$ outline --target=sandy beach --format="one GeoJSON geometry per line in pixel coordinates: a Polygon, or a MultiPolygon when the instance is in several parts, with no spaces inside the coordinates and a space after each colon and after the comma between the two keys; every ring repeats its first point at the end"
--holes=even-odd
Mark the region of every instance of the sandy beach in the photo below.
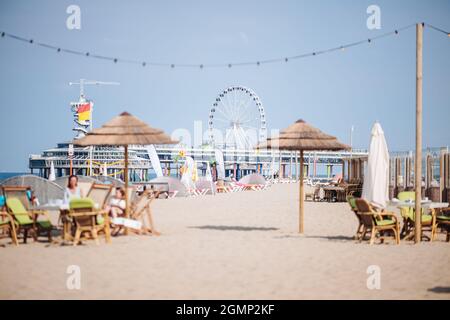
{"type": "Polygon", "coordinates": [[[320,203],[306,202],[305,235],[297,234],[297,218],[298,184],[280,184],[263,191],[253,191],[192,198],[180,198],[154,201],[152,209],[158,228],[162,233],[160,237],[144,236],[114,237],[112,245],[106,245],[103,240],[98,247],[92,241],[76,247],[40,242],[14,247],[5,239],[1,239],[0,256],[0,299],[7,299],[394,299],[450,299],[450,246],[441,239],[433,243],[425,242],[419,245],[404,241],[398,247],[392,243],[371,246],[366,243],[357,243],[352,239],[357,225],[356,220],[346,203],[320,203]],[[81,290],[69,290],[66,285],[69,265],[78,265],[81,271],[81,290]],[[380,266],[381,288],[372,290],[367,289],[367,268],[371,265],[380,266]]]}

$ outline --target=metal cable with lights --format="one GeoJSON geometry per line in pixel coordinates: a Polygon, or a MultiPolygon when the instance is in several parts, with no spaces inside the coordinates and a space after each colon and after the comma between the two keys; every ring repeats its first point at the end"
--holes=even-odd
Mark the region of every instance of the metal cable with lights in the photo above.
{"type": "MultiPolygon", "coordinates": [[[[388,37],[397,35],[401,32],[413,27],[417,24],[414,23],[374,37],[323,50],[314,51],[302,54],[270,59],[264,59],[247,62],[225,63],[210,64],[174,63],[164,63],[148,61],[126,59],[102,55],[97,54],[90,51],[86,51],[74,50],[37,41],[31,38],[27,38],[6,32],[0,31],[1,38],[8,38],[39,46],[44,48],[56,51],[58,53],[65,53],[97,59],[110,61],[114,63],[124,63],[140,65],[143,67],[149,66],[174,68],[178,67],[185,68],[196,68],[200,69],[211,68],[228,68],[244,66],[260,66],[264,64],[282,63],[286,63],[292,60],[300,59],[330,53],[337,51],[343,51],[349,48],[365,44],[371,43],[377,40],[388,37]]],[[[443,33],[450,37],[450,33],[442,29],[426,23],[422,23],[423,26],[426,26],[433,30],[443,33]]]]}

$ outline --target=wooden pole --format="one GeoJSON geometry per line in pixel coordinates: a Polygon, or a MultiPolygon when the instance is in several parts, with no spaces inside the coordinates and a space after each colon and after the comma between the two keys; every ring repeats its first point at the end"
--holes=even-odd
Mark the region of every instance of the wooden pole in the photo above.
{"type": "Polygon", "coordinates": [[[281,150],[279,150],[279,169],[278,180],[281,181],[282,177],[282,157],[281,150]]]}
{"type": "Polygon", "coordinates": [[[439,175],[439,201],[442,202],[443,202],[443,198],[444,182],[444,149],[441,149],[440,153],[439,170],[440,174],[439,175]]]}
{"type": "MultiPolygon", "coordinates": [[[[124,174],[125,190],[125,205],[126,203],[125,210],[125,216],[128,220],[129,216],[129,208],[128,189],[128,145],[125,145],[124,148],[124,154],[125,170],[124,174]]],[[[128,235],[128,229],[129,228],[125,227],[125,234],[128,235]]]]}
{"type": "Polygon", "coordinates": [[[302,234],[304,233],[304,190],[303,186],[304,168],[303,150],[301,150],[300,153],[300,167],[299,188],[299,233],[302,234]]]}
{"type": "Polygon", "coordinates": [[[342,168],[341,173],[342,171],[342,177],[344,183],[345,181],[345,160],[342,160],[342,168]]]}
{"type": "Polygon", "coordinates": [[[422,181],[422,87],[423,75],[422,71],[423,45],[423,23],[416,24],[416,147],[415,170],[415,243],[420,243],[421,239],[421,201],[422,197],[421,193],[422,181]]]}

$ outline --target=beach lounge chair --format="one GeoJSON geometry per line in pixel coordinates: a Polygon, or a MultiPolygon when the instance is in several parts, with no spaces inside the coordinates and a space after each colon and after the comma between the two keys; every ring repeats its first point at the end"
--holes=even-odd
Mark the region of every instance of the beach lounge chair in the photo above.
{"type": "Polygon", "coordinates": [[[26,186],[2,186],[1,188],[3,192],[5,199],[10,198],[16,198],[20,200],[27,211],[33,210],[32,209],[31,202],[29,198],[30,187],[26,186]]]}
{"type": "Polygon", "coordinates": [[[51,232],[53,227],[49,219],[43,220],[38,220],[38,213],[31,212],[26,210],[22,203],[18,198],[13,197],[9,197],[6,199],[6,203],[9,214],[13,217],[17,227],[16,231],[18,235],[23,231],[24,243],[27,243],[27,238],[30,230],[32,234],[35,241],[41,233],[45,232],[50,243],[52,241],[52,237],[51,232]]]}
{"type": "Polygon", "coordinates": [[[352,196],[348,196],[347,199],[348,204],[349,204],[351,209],[354,213],[358,221],[358,225],[357,230],[355,236],[354,235],[355,240],[360,240],[363,234],[363,231],[364,225],[360,215],[358,212],[358,209],[356,205],[356,198],[355,198],[352,196]]]}
{"type": "Polygon", "coordinates": [[[225,184],[223,180],[218,180],[215,182],[217,193],[229,193],[230,191],[230,189],[225,184]]]}
{"type": "Polygon", "coordinates": [[[399,223],[395,215],[395,214],[387,212],[379,212],[375,211],[372,207],[366,200],[362,199],[356,199],[355,203],[362,220],[363,226],[362,237],[361,235],[360,241],[364,240],[364,237],[369,231],[371,235],[370,238],[370,244],[374,243],[375,239],[379,234],[382,244],[387,237],[388,232],[392,232],[397,245],[400,243],[400,236],[399,238],[400,228],[399,223]]]}
{"type": "Polygon", "coordinates": [[[35,222],[35,226],[34,229],[36,237],[35,239],[42,234],[48,237],[48,238],[51,243],[51,232],[53,229],[53,225],[51,224],[50,217],[47,211],[43,210],[34,209],[29,198],[29,193],[31,188],[27,186],[2,186],[2,188],[5,199],[11,198],[15,198],[19,200],[25,210],[35,222]]]}
{"type": "Polygon", "coordinates": [[[112,222],[114,225],[114,230],[112,231],[112,235],[117,236],[126,226],[131,231],[135,232],[139,234],[148,234],[159,235],[159,232],[156,231],[154,226],[150,205],[153,200],[159,197],[160,191],[145,190],[140,196],[138,196],[131,202],[129,210],[130,210],[129,218],[124,218],[123,216],[113,219],[112,222]]]}
{"type": "Polygon", "coordinates": [[[188,195],[194,197],[206,195],[209,190],[210,189],[201,189],[191,188],[193,189],[188,189],[188,195]]]}
{"type": "Polygon", "coordinates": [[[170,199],[175,198],[179,191],[177,190],[172,190],[174,191],[169,191],[168,193],[168,197],[166,198],[170,199]]]}
{"type": "MultiPolygon", "coordinates": [[[[401,233],[402,238],[408,239],[412,238],[414,234],[415,222],[415,211],[414,207],[401,207],[400,212],[403,219],[403,227],[401,233]]],[[[421,217],[422,221],[422,232],[427,231],[433,232],[433,228],[435,224],[435,216],[433,211],[431,211],[431,214],[424,214],[423,208],[421,217]]],[[[415,201],[415,191],[405,191],[399,193],[396,197],[401,201],[415,201]]],[[[430,239],[432,242],[432,235],[430,239]]]]}
{"type": "Polygon", "coordinates": [[[159,235],[159,232],[156,231],[154,224],[150,206],[153,200],[159,197],[159,191],[145,191],[132,203],[131,207],[131,211],[130,218],[140,222],[141,226],[140,230],[138,230],[138,234],[139,233],[149,234],[148,233],[155,235],[159,235]]]}
{"type": "Polygon", "coordinates": [[[446,233],[446,241],[450,243],[450,207],[446,208],[442,208],[437,211],[433,225],[432,234],[432,240],[435,240],[437,233],[439,229],[446,233]]]}
{"type": "Polygon", "coordinates": [[[84,197],[88,194],[90,189],[93,184],[93,182],[83,181],[79,181],[78,184],[78,186],[80,190],[82,196],[84,197]]]}
{"type": "Polygon", "coordinates": [[[12,240],[13,244],[18,245],[18,243],[16,231],[16,224],[14,220],[7,212],[1,210],[0,215],[0,235],[10,237],[12,240]]]}
{"type": "Polygon", "coordinates": [[[82,235],[88,234],[95,240],[96,244],[99,244],[98,237],[100,232],[104,233],[106,242],[110,244],[110,233],[109,220],[107,212],[102,210],[95,210],[95,202],[89,198],[72,199],[69,204],[70,209],[69,216],[73,221],[75,229],[75,233],[73,241],[73,246],[76,246],[81,240],[82,235]]]}
{"type": "Polygon", "coordinates": [[[88,198],[92,199],[97,205],[99,210],[104,208],[106,204],[113,187],[112,185],[108,184],[99,184],[93,183],[90,188],[87,194],[87,198],[88,198]]]}

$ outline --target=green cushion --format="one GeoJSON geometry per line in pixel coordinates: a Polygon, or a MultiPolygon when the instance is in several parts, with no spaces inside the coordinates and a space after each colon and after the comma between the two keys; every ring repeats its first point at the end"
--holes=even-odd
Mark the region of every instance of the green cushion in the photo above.
{"type": "Polygon", "coordinates": [[[397,197],[400,201],[412,200],[413,202],[415,199],[415,192],[413,191],[402,191],[404,192],[400,192],[397,197]]]}
{"type": "Polygon", "coordinates": [[[48,220],[40,220],[42,221],[37,221],[38,224],[40,228],[47,229],[53,228],[52,227],[52,225],[50,221],[48,220]]]}
{"type": "Polygon", "coordinates": [[[396,223],[393,220],[389,219],[385,219],[383,220],[376,220],[376,224],[379,226],[382,226],[393,225],[396,223]]]}
{"type": "Polygon", "coordinates": [[[352,210],[356,210],[357,209],[356,204],[356,199],[353,197],[349,197],[347,200],[352,209],[352,210]]]}
{"type": "Polygon", "coordinates": [[[7,219],[6,221],[4,220],[2,221],[0,221],[0,226],[6,225],[10,223],[9,222],[7,219]]]}
{"type": "Polygon", "coordinates": [[[443,216],[437,216],[437,219],[440,220],[450,221],[450,216],[445,216],[441,215],[443,216]]]}
{"type": "MultiPolygon", "coordinates": [[[[430,215],[422,215],[422,222],[426,222],[427,223],[432,221],[432,216],[430,215]]],[[[407,215],[410,220],[415,221],[415,217],[414,213],[411,213],[407,215]]]]}
{"type": "Polygon", "coordinates": [[[94,201],[90,198],[75,198],[71,200],[70,201],[69,205],[70,209],[93,209],[95,205],[94,201]]]}
{"type": "MultiPolygon", "coordinates": [[[[415,199],[415,192],[411,191],[403,191],[405,192],[400,192],[397,196],[397,197],[400,201],[404,201],[409,200],[414,201],[415,199]]],[[[414,212],[414,208],[410,207],[402,207],[400,208],[401,214],[404,218],[405,217],[412,215],[414,212]]]]}
{"type": "Polygon", "coordinates": [[[97,224],[100,225],[104,224],[105,220],[104,216],[102,215],[98,215],[96,218],[97,224]]]}
{"type": "Polygon", "coordinates": [[[19,199],[14,197],[12,198],[7,198],[6,203],[12,214],[20,225],[25,225],[34,223],[33,222],[33,221],[28,214],[27,210],[25,208],[19,199]]]}

